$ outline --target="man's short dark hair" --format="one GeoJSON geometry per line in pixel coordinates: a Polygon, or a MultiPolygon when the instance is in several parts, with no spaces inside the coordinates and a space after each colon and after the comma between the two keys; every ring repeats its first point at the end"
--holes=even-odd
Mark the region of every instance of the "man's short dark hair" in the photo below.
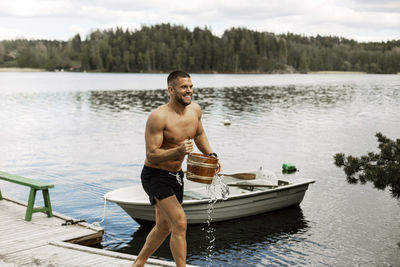
{"type": "Polygon", "coordinates": [[[168,77],[167,80],[167,84],[170,85],[172,84],[175,79],[180,78],[191,78],[189,74],[183,71],[177,70],[172,72],[171,72],[168,77]]]}

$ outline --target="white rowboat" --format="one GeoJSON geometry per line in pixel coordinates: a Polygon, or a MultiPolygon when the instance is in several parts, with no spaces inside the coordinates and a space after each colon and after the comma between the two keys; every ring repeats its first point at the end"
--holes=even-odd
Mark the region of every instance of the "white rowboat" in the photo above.
{"type": "MultiPolygon", "coordinates": [[[[264,172],[260,169],[256,171],[227,174],[223,175],[223,182],[228,185],[229,191],[229,195],[225,201],[221,193],[222,189],[220,184],[214,180],[211,186],[215,192],[216,199],[211,216],[213,222],[224,221],[255,215],[301,204],[309,184],[316,182],[310,179],[299,179],[289,182],[276,179],[276,176],[270,172],[264,172]]],[[[141,185],[137,185],[118,189],[109,192],[104,195],[105,200],[116,203],[136,221],[141,224],[155,221],[155,216],[154,207],[150,205],[148,196],[143,189],[141,185]]],[[[211,197],[207,189],[207,185],[186,180],[184,182],[184,197],[182,205],[187,217],[187,224],[197,224],[207,222],[210,202],[215,199],[211,197]]]]}

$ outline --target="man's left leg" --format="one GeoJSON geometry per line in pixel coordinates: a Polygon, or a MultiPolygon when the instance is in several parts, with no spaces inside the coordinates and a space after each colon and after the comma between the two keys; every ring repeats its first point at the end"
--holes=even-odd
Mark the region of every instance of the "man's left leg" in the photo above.
{"type": "Polygon", "coordinates": [[[182,207],[175,195],[174,195],[158,201],[156,205],[160,208],[161,212],[165,214],[165,217],[167,217],[170,223],[171,228],[170,247],[173,257],[177,267],[186,266],[186,253],[187,249],[186,242],[186,233],[187,223],[186,216],[182,207]]]}
{"type": "Polygon", "coordinates": [[[143,247],[132,265],[136,267],[143,266],[148,259],[160,246],[171,232],[170,223],[168,219],[164,213],[160,209],[156,204],[155,206],[156,224],[147,236],[146,241],[143,247]]]}

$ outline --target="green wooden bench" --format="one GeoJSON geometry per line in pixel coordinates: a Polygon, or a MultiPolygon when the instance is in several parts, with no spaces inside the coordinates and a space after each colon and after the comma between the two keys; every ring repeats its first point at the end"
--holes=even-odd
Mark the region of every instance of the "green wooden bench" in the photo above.
{"type": "MultiPolygon", "coordinates": [[[[0,171],[0,179],[4,180],[18,184],[30,187],[30,191],[28,203],[25,218],[26,221],[31,221],[32,217],[32,213],[37,212],[45,212],[50,218],[52,215],[52,211],[49,192],[48,189],[54,187],[54,185],[37,180],[26,178],[21,176],[15,175],[0,171]],[[34,208],[34,204],[37,190],[42,190],[44,203],[46,205],[43,207],[34,208]]],[[[0,200],[2,200],[1,189],[0,191],[0,200]]]]}

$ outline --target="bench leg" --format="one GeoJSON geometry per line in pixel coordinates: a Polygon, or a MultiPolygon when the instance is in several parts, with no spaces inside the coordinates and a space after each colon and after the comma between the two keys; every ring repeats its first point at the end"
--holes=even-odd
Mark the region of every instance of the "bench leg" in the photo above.
{"type": "Polygon", "coordinates": [[[49,192],[48,189],[44,189],[42,190],[44,202],[46,210],[46,212],[48,216],[48,217],[52,217],[52,209],[51,205],[49,192]]]}
{"type": "Polygon", "coordinates": [[[34,204],[37,190],[33,188],[31,188],[29,197],[28,204],[25,217],[25,221],[31,221],[32,217],[33,210],[34,208],[34,204]]]}

